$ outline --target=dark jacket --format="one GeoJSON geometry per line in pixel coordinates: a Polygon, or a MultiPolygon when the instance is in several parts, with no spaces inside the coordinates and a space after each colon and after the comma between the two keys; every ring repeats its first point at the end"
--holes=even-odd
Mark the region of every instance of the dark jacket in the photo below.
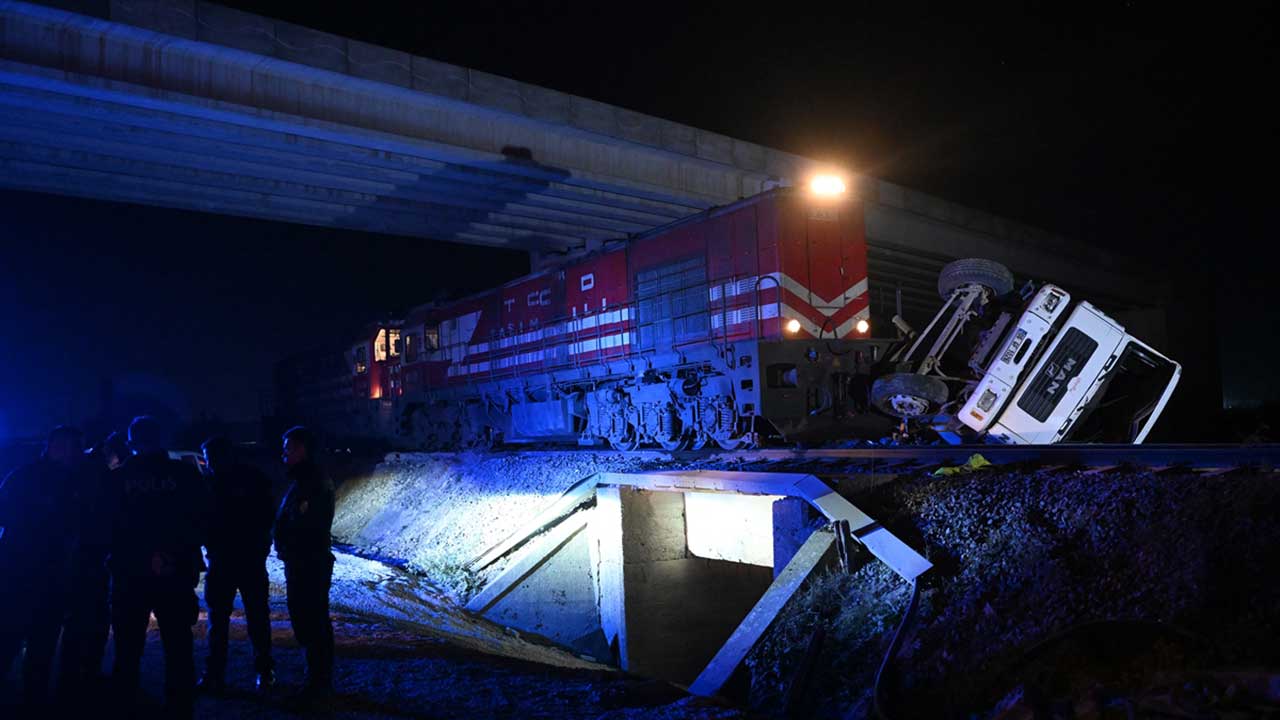
{"type": "Polygon", "coordinates": [[[42,458],[11,473],[0,483],[0,528],[4,529],[0,539],[0,567],[11,573],[29,574],[38,573],[50,577],[65,575],[70,566],[78,512],[74,492],[77,475],[75,470],[42,458]]]}
{"type": "Polygon", "coordinates": [[[220,558],[265,558],[270,551],[272,542],[272,529],[276,513],[270,479],[255,467],[242,463],[235,463],[214,473],[211,480],[212,514],[207,547],[211,563],[220,558]]]}
{"type": "Polygon", "coordinates": [[[111,475],[116,482],[117,504],[111,540],[111,570],[118,576],[133,577],[146,576],[197,579],[202,563],[200,549],[206,540],[208,519],[206,486],[203,478],[193,466],[170,458],[162,452],[130,458],[122,468],[111,475]]]}
{"type": "Polygon", "coordinates": [[[100,451],[95,451],[87,456],[77,475],[77,480],[74,490],[78,508],[78,529],[76,545],[76,557],[79,567],[87,569],[103,566],[110,552],[111,536],[115,515],[115,505],[118,500],[116,476],[114,471],[108,469],[100,451]]]}
{"type": "Polygon", "coordinates": [[[334,486],[326,474],[313,461],[307,460],[291,466],[288,471],[291,484],[280,505],[275,528],[275,545],[278,557],[285,563],[332,559],[330,533],[334,514],[335,502],[334,486]]]}

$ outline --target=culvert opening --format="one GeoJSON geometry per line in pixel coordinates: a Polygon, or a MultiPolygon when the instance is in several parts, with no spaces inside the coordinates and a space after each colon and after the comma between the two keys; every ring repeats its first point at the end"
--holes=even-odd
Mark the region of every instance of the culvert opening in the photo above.
{"type": "Polygon", "coordinates": [[[625,658],[618,658],[626,670],[687,685],[693,682],[767,590],[774,577],[773,505],[780,497],[694,492],[656,491],[624,487],[599,489],[599,522],[620,522],[624,620],[625,658]]]}
{"type": "Polygon", "coordinates": [[[930,563],[815,476],[805,474],[702,471],[600,473],[577,484],[521,529],[468,564],[474,570],[500,568],[467,608],[515,629],[536,633],[634,672],[689,684],[692,692],[706,695],[719,693],[789,599],[831,557],[835,535],[814,529],[832,521],[847,526],[850,536],[910,583],[930,568],[930,563]]]}

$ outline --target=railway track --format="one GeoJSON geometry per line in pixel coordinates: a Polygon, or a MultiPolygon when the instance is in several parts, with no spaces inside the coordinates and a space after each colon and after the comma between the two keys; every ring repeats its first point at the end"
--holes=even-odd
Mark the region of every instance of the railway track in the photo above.
{"type": "MultiPolygon", "coordinates": [[[[1054,445],[959,445],[838,448],[765,448],[741,450],[706,449],[669,452],[655,449],[629,451],[577,449],[549,446],[503,447],[487,451],[495,455],[508,454],[530,455],[596,452],[607,455],[623,454],[663,464],[669,463],[705,469],[720,465],[748,465],[774,463],[786,465],[839,465],[841,469],[862,472],[909,472],[962,464],[974,454],[980,454],[994,465],[1033,471],[1060,470],[1088,470],[1098,472],[1114,470],[1137,469],[1160,473],[1186,471],[1204,474],[1221,474],[1235,471],[1280,472],[1280,444],[1256,445],[1194,444],[1090,445],[1058,444],[1054,445]]],[[[454,455],[458,452],[426,452],[404,451],[391,454],[454,455]]]]}
{"type": "Polygon", "coordinates": [[[1205,474],[1220,474],[1234,471],[1275,472],[1280,469],[1280,445],[1200,445],[1178,444],[1130,445],[1079,445],[1062,444],[1040,446],[1018,445],[980,445],[798,449],[774,448],[734,451],[691,451],[670,453],[671,458],[678,461],[720,461],[736,463],[771,462],[825,463],[857,466],[864,471],[902,472],[964,463],[973,454],[980,454],[996,466],[1018,466],[1027,470],[1082,469],[1097,471],[1140,469],[1156,472],[1190,471],[1205,474]]]}

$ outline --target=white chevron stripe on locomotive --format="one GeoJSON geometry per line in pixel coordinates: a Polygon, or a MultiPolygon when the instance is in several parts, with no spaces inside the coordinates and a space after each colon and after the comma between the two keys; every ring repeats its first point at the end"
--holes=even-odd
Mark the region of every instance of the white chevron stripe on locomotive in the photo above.
{"type": "MultiPolygon", "coordinates": [[[[862,309],[833,329],[829,327],[824,331],[822,327],[791,306],[781,302],[781,313],[779,313],[779,304],[770,303],[759,305],[759,319],[768,319],[780,316],[787,319],[796,319],[801,325],[801,329],[815,337],[822,336],[832,338],[842,338],[854,332],[857,321],[870,318],[869,308],[862,309]]],[[[714,331],[726,325],[732,326],[756,320],[756,307],[750,306],[724,312],[713,312],[711,316],[711,325],[714,331]]]]}
{"type": "MultiPolygon", "coordinates": [[[[785,273],[776,271],[760,276],[754,276],[712,285],[709,289],[710,300],[714,302],[722,298],[753,293],[757,290],[757,284],[767,278],[772,280],[780,287],[802,298],[808,298],[812,307],[827,316],[831,316],[843,308],[850,302],[867,293],[868,289],[867,279],[863,278],[832,299],[827,300],[785,273]]],[[[770,289],[770,284],[759,285],[760,290],[770,289]]]]}
{"type": "Polygon", "coordinates": [[[784,304],[782,309],[784,317],[793,318],[799,321],[803,330],[816,337],[820,336],[834,338],[843,338],[854,332],[855,326],[859,320],[869,320],[870,316],[869,307],[865,307],[847,319],[833,330],[829,329],[824,333],[818,324],[814,323],[794,309],[784,304]]]}

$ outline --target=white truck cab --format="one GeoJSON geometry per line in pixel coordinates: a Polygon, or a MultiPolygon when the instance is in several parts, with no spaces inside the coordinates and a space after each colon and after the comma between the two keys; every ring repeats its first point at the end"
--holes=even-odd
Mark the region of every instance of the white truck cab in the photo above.
{"type": "Polygon", "coordinates": [[[1128,333],[1122,326],[1086,301],[1077,304],[1032,369],[1027,373],[988,431],[988,439],[997,442],[1044,444],[1064,442],[1141,443],[1146,438],[1180,380],[1181,366],[1128,333]]]}
{"type": "Polygon", "coordinates": [[[1021,444],[1084,443],[1141,443],[1147,437],[1180,379],[1181,366],[1128,333],[1122,325],[1085,300],[1074,302],[1070,293],[1051,283],[1015,294],[1013,276],[1004,266],[985,259],[964,259],[948,264],[939,276],[939,295],[945,303],[922,333],[916,333],[897,317],[894,322],[907,334],[899,350],[889,358],[892,371],[877,378],[871,387],[871,401],[886,415],[923,423],[950,443],[978,441],[1021,444]]]}
{"type": "Polygon", "coordinates": [[[1036,355],[1035,351],[1048,339],[1055,323],[1065,312],[1070,300],[1070,294],[1054,285],[1046,285],[1040,289],[1032,299],[1016,325],[1007,334],[1003,345],[993,359],[984,376],[958,414],[960,421],[977,433],[985,432],[1015,392],[1019,376],[1036,355]]]}

